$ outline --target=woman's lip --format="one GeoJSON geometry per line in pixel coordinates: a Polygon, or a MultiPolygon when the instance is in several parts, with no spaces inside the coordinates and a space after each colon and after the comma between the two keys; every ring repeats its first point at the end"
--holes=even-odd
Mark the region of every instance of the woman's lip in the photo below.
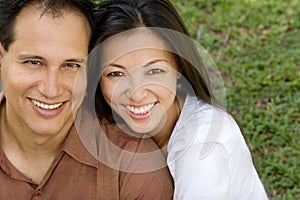
{"type": "Polygon", "coordinates": [[[129,114],[131,118],[138,120],[143,120],[148,118],[151,114],[156,104],[157,103],[150,103],[148,104],[136,106],[131,105],[129,106],[124,106],[125,111],[129,114]]]}
{"type": "Polygon", "coordinates": [[[139,120],[143,120],[149,118],[152,112],[149,112],[145,114],[139,115],[141,114],[135,114],[131,112],[129,112],[129,114],[132,119],[139,120]]]}
{"type": "Polygon", "coordinates": [[[138,115],[138,114],[142,115],[140,114],[144,114],[148,112],[154,107],[155,103],[150,103],[148,104],[137,106],[130,105],[126,106],[126,109],[133,113],[138,115]]]}

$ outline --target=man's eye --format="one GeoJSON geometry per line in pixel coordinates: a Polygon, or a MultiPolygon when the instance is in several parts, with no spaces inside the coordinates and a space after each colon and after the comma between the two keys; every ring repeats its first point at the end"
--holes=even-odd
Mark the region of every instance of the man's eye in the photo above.
{"type": "Polygon", "coordinates": [[[41,65],[43,64],[39,61],[31,60],[29,60],[24,62],[27,64],[34,65],[41,65]]]}
{"type": "Polygon", "coordinates": [[[158,74],[164,72],[164,70],[156,68],[154,69],[152,69],[145,74],[149,75],[158,74]]]}
{"type": "Polygon", "coordinates": [[[112,72],[106,75],[109,77],[119,77],[124,76],[124,73],[117,71],[116,72],[112,72]]]}
{"type": "Polygon", "coordinates": [[[79,68],[82,66],[80,64],[72,63],[69,63],[65,64],[65,67],[75,68],[79,68]]]}

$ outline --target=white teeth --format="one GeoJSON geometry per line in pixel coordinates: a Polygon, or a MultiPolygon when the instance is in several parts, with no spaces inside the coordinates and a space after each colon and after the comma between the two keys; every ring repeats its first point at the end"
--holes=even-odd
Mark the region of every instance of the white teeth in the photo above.
{"type": "Polygon", "coordinates": [[[63,103],[54,104],[50,104],[52,105],[42,103],[35,100],[32,100],[32,101],[34,104],[36,106],[43,109],[47,110],[51,110],[59,108],[63,103]]]}
{"type": "Polygon", "coordinates": [[[154,103],[141,107],[137,108],[132,106],[126,106],[127,109],[131,112],[135,114],[142,115],[140,114],[144,114],[148,112],[154,107],[154,103]]]}

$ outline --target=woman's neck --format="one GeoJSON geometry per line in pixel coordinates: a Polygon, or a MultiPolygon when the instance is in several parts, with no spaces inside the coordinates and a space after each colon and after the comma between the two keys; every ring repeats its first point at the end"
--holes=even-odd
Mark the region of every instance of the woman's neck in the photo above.
{"type": "Polygon", "coordinates": [[[161,148],[161,149],[167,145],[171,136],[173,130],[176,124],[181,112],[183,104],[183,100],[179,98],[176,98],[172,106],[167,112],[167,119],[164,125],[160,131],[151,138],[155,141],[159,148],[161,148]]]}

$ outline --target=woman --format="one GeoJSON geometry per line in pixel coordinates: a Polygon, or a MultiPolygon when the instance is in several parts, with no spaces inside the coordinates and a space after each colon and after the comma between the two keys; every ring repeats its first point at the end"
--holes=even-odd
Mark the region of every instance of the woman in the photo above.
{"type": "Polygon", "coordinates": [[[268,199],[265,191],[252,162],[251,155],[238,125],[232,116],[217,102],[212,93],[202,60],[196,46],[189,38],[189,34],[181,19],[172,5],[168,0],[108,0],[99,4],[96,14],[95,49],[91,61],[94,68],[90,69],[90,74],[100,74],[100,81],[95,95],[96,101],[95,110],[101,123],[118,125],[126,133],[139,137],[151,137],[162,150],[167,157],[167,163],[173,178],[175,186],[174,199],[268,199]]]}

